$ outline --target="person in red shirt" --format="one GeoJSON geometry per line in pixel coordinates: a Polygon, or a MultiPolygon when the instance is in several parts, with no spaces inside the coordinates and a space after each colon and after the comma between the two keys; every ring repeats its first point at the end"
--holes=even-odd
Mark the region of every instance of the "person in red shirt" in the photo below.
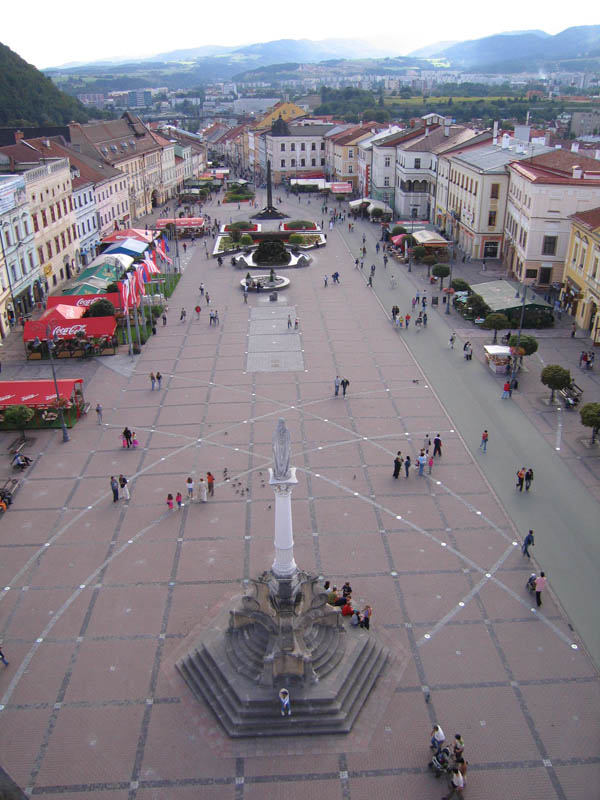
{"type": "Polygon", "coordinates": [[[207,478],[208,492],[209,496],[214,496],[214,477],[210,471],[208,471],[207,474],[207,478]]]}

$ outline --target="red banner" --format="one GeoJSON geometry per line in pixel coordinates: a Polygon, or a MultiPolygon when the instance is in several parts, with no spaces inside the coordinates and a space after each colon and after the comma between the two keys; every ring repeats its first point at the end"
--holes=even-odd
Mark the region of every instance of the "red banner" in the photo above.
{"type": "Polygon", "coordinates": [[[162,218],[157,220],[155,224],[156,228],[164,228],[174,223],[177,228],[199,227],[197,228],[204,227],[204,218],[201,217],[197,218],[162,218]]]}
{"type": "Polygon", "coordinates": [[[94,295],[65,295],[51,296],[47,298],[47,308],[52,308],[58,305],[70,305],[88,308],[96,301],[102,299],[109,300],[117,309],[121,308],[120,298],[118,293],[106,293],[94,295]]]}
{"type": "Polygon", "coordinates": [[[67,320],[57,314],[40,321],[25,321],[23,338],[25,342],[32,341],[37,337],[41,340],[46,340],[49,334],[50,338],[58,337],[59,338],[70,339],[80,335],[87,337],[113,336],[116,328],[116,321],[114,317],[99,317],[83,318],[79,320],[67,320]]]}

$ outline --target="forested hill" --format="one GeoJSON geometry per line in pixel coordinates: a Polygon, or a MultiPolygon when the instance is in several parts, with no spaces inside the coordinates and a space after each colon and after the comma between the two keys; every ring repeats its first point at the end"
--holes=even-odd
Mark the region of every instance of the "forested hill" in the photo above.
{"type": "Polygon", "coordinates": [[[52,81],[6,46],[0,43],[0,126],[30,126],[63,125],[71,121],[85,122],[88,118],[88,114],[80,102],[59,90],[52,81]]]}

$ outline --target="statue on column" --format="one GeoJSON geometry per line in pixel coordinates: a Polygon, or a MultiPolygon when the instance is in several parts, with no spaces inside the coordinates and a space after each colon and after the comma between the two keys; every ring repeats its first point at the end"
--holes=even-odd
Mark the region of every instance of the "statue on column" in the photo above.
{"type": "Polygon", "coordinates": [[[278,481],[285,481],[289,479],[290,475],[290,446],[291,438],[290,433],[286,426],[284,418],[280,418],[272,438],[273,460],[274,464],[273,471],[273,478],[278,481]]]}

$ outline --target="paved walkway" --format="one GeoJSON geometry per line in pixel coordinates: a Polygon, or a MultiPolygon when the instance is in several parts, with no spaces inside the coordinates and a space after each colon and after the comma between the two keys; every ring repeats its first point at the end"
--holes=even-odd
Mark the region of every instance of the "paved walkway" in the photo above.
{"type": "MultiPolygon", "coordinates": [[[[60,432],[39,432],[31,451],[37,457],[8,515],[0,523],[0,628],[10,665],[0,672],[2,765],[18,784],[39,796],[119,798],[373,798],[439,798],[445,787],[427,771],[429,730],[439,720],[449,738],[461,731],[469,764],[468,797],[587,800],[600,778],[597,671],[558,603],[570,575],[547,563],[574,563],[583,540],[588,539],[588,561],[596,557],[593,516],[585,517],[598,483],[590,450],[576,464],[576,434],[564,420],[560,451],[553,451],[555,411],[534,399],[535,370],[527,374],[520,397],[500,403],[497,380],[476,359],[469,364],[447,349],[448,319],[432,311],[427,332],[396,334],[383,311],[397,299],[404,309],[419,275],[402,276],[393,296],[381,263],[377,268],[374,293],[353,265],[354,240],[338,225],[309,269],[290,271],[292,285],[275,307],[261,293],[243,303],[238,273],[217,266],[197,244],[182,257],[184,274],[171,303],[168,323],[128,367],[127,358],[58,365],[60,376],[85,374],[87,400],[104,404],[104,426],[90,416],[76,427],[68,444],[60,443],[60,432]],[[205,707],[195,701],[174,670],[174,661],[215,612],[240,592],[240,584],[272,561],[273,497],[265,479],[277,417],[284,416],[292,434],[292,459],[300,481],[293,494],[296,561],[304,568],[354,586],[354,599],[374,606],[373,632],[385,639],[396,658],[386,680],[377,687],[351,735],[326,739],[230,742],[205,707]],[[392,479],[392,462],[397,449],[414,459],[425,437],[439,432],[444,446],[430,476],[392,479]],[[523,586],[532,567],[519,551],[520,535],[532,524],[537,532],[534,554],[549,573],[550,587],[539,612],[523,586]],[[218,479],[214,498],[169,513],[165,498],[210,469],[218,479]],[[282,307],[299,320],[304,371],[285,371],[287,325],[280,331],[282,307]],[[256,343],[275,308],[272,359],[263,372],[247,372],[247,356],[256,343]],[[536,480],[531,494],[514,497],[511,476],[525,454],[535,457],[536,480]],[[107,479],[122,472],[130,479],[131,501],[113,504],[107,479]],[[192,312],[203,280],[221,321],[209,327],[205,301],[199,321],[192,312]],[[138,450],[122,450],[119,433],[126,424],[137,432],[138,450]],[[350,378],[347,398],[332,396],[335,374],[350,378]],[[152,392],[147,374],[158,369],[164,374],[163,389],[152,392]],[[484,457],[477,448],[482,427],[490,428],[490,447],[484,457]],[[323,286],[323,273],[341,272],[341,285],[323,286]],[[187,322],[179,323],[179,307],[187,307],[187,322]],[[567,533],[566,514],[576,522],[567,533]]],[[[1,377],[42,374],[46,367],[25,365],[15,356],[1,377]]],[[[321,217],[320,209],[285,205],[291,215],[321,217]]],[[[242,218],[243,212],[207,209],[216,216],[242,218]]],[[[364,226],[372,247],[376,228],[364,226]]],[[[577,570],[570,581],[582,585],[577,570]]]]}

